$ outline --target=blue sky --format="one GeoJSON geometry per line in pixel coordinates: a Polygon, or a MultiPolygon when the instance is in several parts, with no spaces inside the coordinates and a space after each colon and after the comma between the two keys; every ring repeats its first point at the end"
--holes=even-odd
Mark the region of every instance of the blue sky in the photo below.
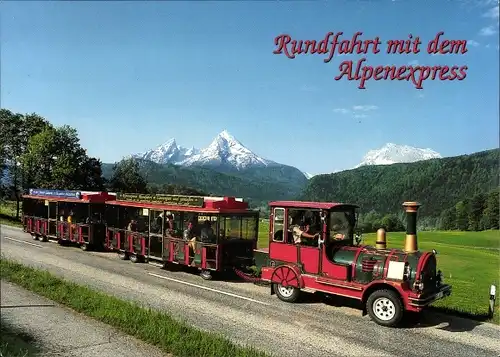
{"type": "Polygon", "coordinates": [[[1,107],[18,112],[36,112],[57,125],[68,124],[78,129],[82,142],[90,154],[111,163],[128,154],[144,151],[175,137],[181,146],[206,147],[219,132],[226,129],[249,148],[263,157],[294,166],[311,173],[320,173],[349,168],[359,163],[366,152],[390,142],[434,149],[446,157],[498,147],[499,100],[498,1],[487,0],[422,2],[406,0],[338,1],[324,2],[59,2],[1,2],[1,107]],[[366,57],[368,65],[406,65],[411,62],[423,65],[468,65],[467,77],[461,81],[424,80],[423,90],[417,90],[410,81],[367,81],[365,90],[357,89],[358,81],[336,80],[341,61],[354,60],[354,66],[361,57],[366,57]],[[296,39],[322,40],[329,31],[345,33],[341,39],[350,39],[355,32],[363,31],[362,40],[380,36],[382,51],[378,54],[337,56],[329,63],[322,62],[325,55],[300,55],[293,60],[273,54],[275,37],[285,33],[296,39]],[[444,38],[467,40],[468,53],[460,55],[428,55],[425,46],[440,30],[445,32],[444,38]],[[423,43],[419,54],[404,55],[384,54],[386,40],[408,38],[408,34],[420,37],[423,43]]]}

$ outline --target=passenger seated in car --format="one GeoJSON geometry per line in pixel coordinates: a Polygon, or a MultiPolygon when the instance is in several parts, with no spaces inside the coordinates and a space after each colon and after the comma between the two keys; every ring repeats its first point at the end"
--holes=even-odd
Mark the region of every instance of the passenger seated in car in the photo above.
{"type": "Polygon", "coordinates": [[[316,239],[320,237],[319,232],[313,235],[308,233],[310,226],[310,220],[301,218],[301,216],[291,217],[291,225],[289,230],[292,234],[293,239],[295,244],[301,244],[303,238],[312,239],[316,239]]]}
{"type": "Polygon", "coordinates": [[[211,223],[207,220],[205,220],[203,226],[201,230],[200,235],[201,242],[206,243],[212,243],[214,242],[214,238],[215,236],[214,231],[211,227],[211,223]]]}
{"type": "Polygon", "coordinates": [[[127,226],[127,230],[129,231],[133,231],[133,232],[137,231],[137,221],[133,219],[132,219],[127,226]]]}

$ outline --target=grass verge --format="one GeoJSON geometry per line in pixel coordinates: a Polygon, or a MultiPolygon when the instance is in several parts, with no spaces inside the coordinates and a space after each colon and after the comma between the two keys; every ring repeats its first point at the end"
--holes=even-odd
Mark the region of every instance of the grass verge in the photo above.
{"type": "Polygon", "coordinates": [[[0,202],[0,224],[10,225],[11,226],[22,227],[20,220],[15,219],[16,215],[16,202],[12,201],[2,201],[4,202],[0,202]]]}
{"type": "Polygon", "coordinates": [[[35,356],[39,353],[38,349],[34,345],[35,338],[13,326],[8,322],[2,319],[0,323],[0,357],[26,357],[35,356]]]}
{"type": "Polygon", "coordinates": [[[72,309],[116,328],[143,341],[156,346],[165,352],[170,353],[178,357],[266,357],[271,355],[250,348],[237,345],[218,334],[201,331],[182,323],[163,313],[92,290],[87,287],[73,283],[57,277],[46,271],[38,270],[1,257],[0,262],[0,277],[38,294],[64,305],[72,309]]]}

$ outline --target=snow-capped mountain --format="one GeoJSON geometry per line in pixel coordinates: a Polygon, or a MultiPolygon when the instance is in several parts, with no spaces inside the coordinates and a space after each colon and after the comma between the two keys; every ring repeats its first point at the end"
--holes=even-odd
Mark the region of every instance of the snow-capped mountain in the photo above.
{"type": "Polygon", "coordinates": [[[173,163],[179,163],[199,153],[199,150],[192,148],[188,149],[177,145],[176,140],[173,138],[154,149],[141,154],[135,155],[131,155],[134,157],[152,161],[160,164],[173,163]]]}
{"type": "Polygon", "coordinates": [[[368,152],[364,157],[361,163],[354,167],[356,168],[367,165],[388,165],[396,163],[408,163],[437,158],[442,158],[442,156],[437,152],[431,149],[427,148],[426,149],[418,148],[406,145],[400,145],[392,143],[387,143],[382,148],[368,151],[368,152]]]}
{"type": "Polygon", "coordinates": [[[240,169],[259,166],[264,167],[277,163],[270,160],[265,159],[257,155],[247,148],[226,130],[218,134],[209,146],[201,150],[194,148],[187,149],[177,145],[175,139],[171,139],[154,149],[141,154],[132,155],[132,157],[149,160],[161,164],[169,163],[184,166],[229,166],[233,168],[240,169]]]}
{"type": "Polygon", "coordinates": [[[217,136],[207,148],[203,149],[197,154],[185,159],[181,164],[185,166],[200,165],[217,165],[226,164],[234,167],[238,169],[246,168],[252,166],[267,166],[275,162],[261,158],[235,139],[226,129],[219,134],[217,136]]]}

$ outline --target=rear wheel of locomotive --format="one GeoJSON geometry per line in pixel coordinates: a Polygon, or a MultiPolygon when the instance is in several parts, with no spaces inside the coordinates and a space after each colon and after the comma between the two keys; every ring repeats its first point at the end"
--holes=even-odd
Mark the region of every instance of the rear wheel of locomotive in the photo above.
{"type": "Polygon", "coordinates": [[[285,302],[293,303],[297,301],[299,299],[300,293],[300,289],[297,288],[289,285],[288,286],[284,286],[280,284],[273,284],[273,288],[275,293],[279,299],[285,302]]]}
{"type": "Polygon", "coordinates": [[[382,326],[389,327],[396,327],[403,320],[404,310],[403,304],[398,294],[390,290],[377,290],[368,297],[366,306],[368,314],[373,321],[382,326]]]}

